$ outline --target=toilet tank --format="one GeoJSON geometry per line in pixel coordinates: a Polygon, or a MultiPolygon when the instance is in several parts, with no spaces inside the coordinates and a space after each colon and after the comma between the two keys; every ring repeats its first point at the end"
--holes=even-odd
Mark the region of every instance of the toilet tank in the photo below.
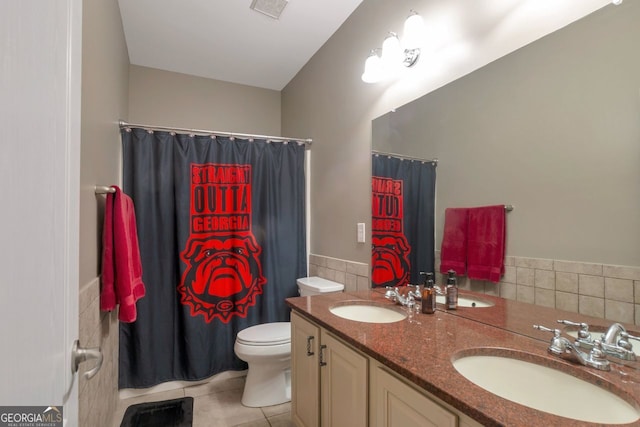
{"type": "Polygon", "coordinates": [[[344,285],[330,280],[315,276],[296,279],[300,295],[305,296],[317,295],[335,292],[342,292],[344,288],[344,285]]]}

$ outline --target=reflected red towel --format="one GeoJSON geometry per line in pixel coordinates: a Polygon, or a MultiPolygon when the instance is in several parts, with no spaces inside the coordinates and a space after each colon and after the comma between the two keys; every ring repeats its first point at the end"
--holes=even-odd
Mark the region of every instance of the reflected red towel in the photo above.
{"type": "Polygon", "coordinates": [[[102,274],[102,285],[100,307],[102,311],[112,311],[118,304],[120,305],[118,317],[121,322],[134,322],[137,316],[136,301],[145,295],[145,288],[142,279],[142,269],[137,234],[135,211],[132,199],[121,191],[117,186],[111,186],[117,191],[107,194],[103,233],[102,274]]]}
{"type": "Polygon", "coordinates": [[[443,237],[441,248],[441,256],[440,273],[446,273],[450,270],[454,270],[458,276],[466,273],[467,249],[468,217],[468,208],[447,208],[445,211],[445,219],[443,237]]]}
{"type": "Polygon", "coordinates": [[[468,220],[467,265],[467,274],[470,279],[487,280],[498,284],[504,271],[505,242],[506,234],[504,205],[496,205],[469,209],[468,220]]]}

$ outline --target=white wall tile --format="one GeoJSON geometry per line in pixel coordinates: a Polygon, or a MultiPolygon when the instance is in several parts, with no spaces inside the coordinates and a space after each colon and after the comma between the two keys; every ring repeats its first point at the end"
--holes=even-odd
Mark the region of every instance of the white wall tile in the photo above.
{"type": "Polygon", "coordinates": [[[496,283],[489,282],[485,282],[484,291],[485,294],[495,296],[500,296],[500,289],[502,285],[501,283],[496,284],[496,283]]]}
{"type": "Polygon", "coordinates": [[[578,284],[578,273],[562,272],[557,271],[555,283],[556,283],[556,290],[566,292],[577,294],[579,289],[578,284]]]}
{"type": "Polygon", "coordinates": [[[497,286],[499,286],[499,291],[500,297],[507,299],[514,300],[518,299],[517,298],[517,285],[516,285],[512,283],[501,283],[497,286]]]}
{"type": "Polygon", "coordinates": [[[370,289],[370,282],[368,278],[361,276],[357,276],[357,280],[356,287],[358,291],[366,290],[370,289]]]}
{"type": "Polygon", "coordinates": [[[531,286],[517,285],[517,301],[534,304],[535,300],[534,288],[531,286]]]}
{"type": "Polygon", "coordinates": [[[554,260],[554,270],[559,271],[575,273],[591,275],[602,275],[603,271],[602,264],[592,263],[587,263],[568,261],[554,260]]]}
{"type": "Polygon", "coordinates": [[[334,258],[330,258],[328,257],[326,258],[327,266],[328,268],[339,271],[345,271],[346,273],[346,262],[347,261],[334,258]]]}
{"type": "Polygon", "coordinates": [[[553,260],[549,259],[533,258],[519,257],[515,257],[515,267],[523,267],[537,269],[549,270],[553,270],[553,260]]]}
{"type": "Polygon", "coordinates": [[[308,273],[310,277],[314,276],[318,276],[318,265],[316,264],[309,264],[308,271],[310,272],[308,273]]]}
{"type": "Polygon", "coordinates": [[[347,273],[351,273],[362,276],[369,277],[369,264],[364,263],[360,263],[347,261],[346,264],[346,271],[347,273]]]}
{"type": "Polygon", "coordinates": [[[515,267],[517,268],[516,275],[517,273],[517,277],[516,284],[521,285],[529,286],[533,287],[535,282],[535,270],[531,268],[519,267],[515,267]]]}
{"type": "Polygon", "coordinates": [[[609,300],[605,300],[605,318],[610,320],[627,323],[634,323],[634,303],[629,303],[609,300]]]}
{"type": "Polygon", "coordinates": [[[339,271],[335,270],[334,273],[334,278],[333,280],[338,283],[345,284],[346,282],[346,272],[344,271],[339,271]]]}
{"type": "Polygon", "coordinates": [[[505,272],[502,278],[501,279],[502,282],[505,282],[515,284],[517,283],[517,268],[514,266],[505,266],[505,272]]]}
{"type": "Polygon", "coordinates": [[[319,266],[326,267],[327,265],[327,257],[317,255],[313,254],[309,254],[309,263],[311,263],[315,264],[319,266]]]}
{"type": "Polygon", "coordinates": [[[345,278],[345,291],[348,292],[356,291],[357,289],[357,275],[349,273],[346,273],[345,278]]]}
{"type": "Polygon", "coordinates": [[[563,310],[578,313],[578,295],[575,293],[569,293],[556,291],[556,308],[563,310]]]}
{"type": "Polygon", "coordinates": [[[584,275],[580,274],[578,278],[579,284],[579,294],[583,295],[599,297],[604,297],[604,277],[600,276],[596,276],[584,275]]]}
{"type": "Polygon", "coordinates": [[[605,312],[604,302],[604,298],[600,298],[589,296],[579,295],[579,313],[600,318],[604,318],[605,312]]]}
{"type": "Polygon", "coordinates": [[[535,288],[535,297],[534,304],[547,307],[555,308],[555,291],[549,289],[535,288]]]}
{"type": "Polygon", "coordinates": [[[619,266],[611,265],[603,265],[603,275],[609,277],[624,279],[640,280],[640,268],[636,267],[619,266]]]}
{"type": "Polygon", "coordinates": [[[620,279],[605,277],[605,299],[612,300],[631,303],[634,301],[634,284],[632,280],[626,279],[620,279]]]}
{"type": "Polygon", "coordinates": [[[555,281],[555,272],[548,270],[535,269],[534,278],[534,284],[536,288],[540,288],[550,290],[554,290],[556,286],[555,281]]]}

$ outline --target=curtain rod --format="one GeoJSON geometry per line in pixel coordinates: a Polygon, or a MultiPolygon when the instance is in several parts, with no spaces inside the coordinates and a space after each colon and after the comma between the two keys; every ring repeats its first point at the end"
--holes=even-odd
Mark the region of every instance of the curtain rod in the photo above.
{"type": "Polygon", "coordinates": [[[231,137],[243,139],[264,139],[274,141],[294,141],[299,143],[303,143],[307,145],[311,145],[313,140],[309,138],[293,138],[278,136],[273,136],[252,134],[248,134],[216,131],[210,130],[204,130],[161,126],[140,124],[130,123],[120,120],[119,125],[120,128],[124,128],[137,127],[149,130],[154,130],[174,132],[183,132],[193,134],[202,134],[231,137]]]}
{"type": "Polygon", "coordinates": [[[424,162],[429,162],[433,163],[438,164],[438,159],[424,159],[416,157],[407,156],[399,154],[374,150],[372,150],[372,154],[375,155],[390,156],[405,160],[412,160],[424,162]]]}

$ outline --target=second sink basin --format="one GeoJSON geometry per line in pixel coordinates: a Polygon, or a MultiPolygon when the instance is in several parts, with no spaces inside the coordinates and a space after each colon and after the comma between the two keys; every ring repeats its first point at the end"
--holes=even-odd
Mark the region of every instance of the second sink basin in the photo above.
{"type": "Polygon", "coordinates": [[[333,306],[328,310],[333,314],[339,317],[355,321],[370,323],[391,323],[403,320],[408,316],[404,312],[380,305],[356,303],[356,302],[347,303],[333,306]]]}
{"type": "MultiPolygon", "coordinates": [[[[613,424],[623,424],[635,422],[640,418],[638,409],[613,392],[561,371],[565,366],[560,364],[556,367],[543,366],[537,362],[521,360],[517,356],[517,352],[510,353],[502,348],[498,355],[491,354],[497,350],[489,348],[487,352],[473,352],[469,354],[457,354],[452,363],[456,370],[471,382],[488,391],[503,398],[534,409],[576,420],[596,423],[613,424]]],[[[549,361],[541,358],[540,363],[549,363],[549,361]]]]}
{"type": "MultiPolygon", "coordinates": [[[[494,304],[490,302],[474,298],[461,296],[459,294],[458,301],[458,306],[463,307],[476,307],[481,308],[488,307],[492,307],[494,304]]],[[[441,304],[445,304],[446,300],[444,295],[438,295],[436,298],[436,302],[441,304]]]]}

